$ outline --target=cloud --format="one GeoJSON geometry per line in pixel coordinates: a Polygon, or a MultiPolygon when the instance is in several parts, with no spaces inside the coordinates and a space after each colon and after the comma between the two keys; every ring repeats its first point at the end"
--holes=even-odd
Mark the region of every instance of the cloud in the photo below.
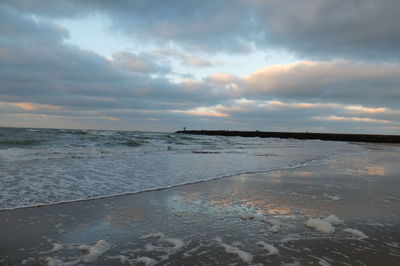
{"type": "Polygon", "coordinates": [[[358,122],[362,122],[379,123],[389,123],[392,121],[386,120],[376,119],[365,117],[352,117],[334,116],[330,116],[326,117],[315,117],[315,119],[331,120],[336,121],[343,121],[358,122]]]}
{"type": "Polygon", "coordinates": [[[257,17],[262,35],[258,43],[266,46],[275,45],[293,51],[300,55],[315,59],[346,58],[369,60],[382,60],[397,61],[399,57],[400,34],[396,27],[400,22],[397,12],[400,7],[400,2],[395,0],[376,1],[372,0],[352,0],[344,2],[317,0],[311,1],[307,0],[295,1],[286,0],[280,1],[265,1],[257,0],[254,5],[258,7],[257,17]]]}
{"type": "Polygon", "coordinates": [[[110,59],[111,63],[115,64],[115,65],[134,72],[151,73],[167,73],[171,71],[170,67],[156,62],[155,57],[147,54],[143,54],[137,55],[132,53],[124,52],[115,52],[110,59]]]}
{"type": "MultiPolygon", "coordinates": [[[[329,5],[321,1],[314,1],[315,5],[293,3],[283,8],[281,1],[232,1],[228,7],[225,1],[201,1],[193,3],[177,1],[164,2],[152,1],[121,1],[118,5],[111,1],[3,1],[0,5],[0,119],[3,125],[109,128],[151,130],[172,130],[182,127],[276,130],[367,132],[385,133],[398,131],[400,127],[399,89],[400,79],[400,64],[393,62],[375,62],[366,57],[362,60],[343,59],[327,60],[310,60],[291,64],[268,66],[243,77],[221,72],[213,73],[201,79],[196,79],[189,75],[180,81],[172,81],[168,77],[174,70],[168,59],[173,58],[184,65],[195,67],[207,67],[215,64],[210,53],[225,51],[232,52],[243,43],[261,47],[283,45],[288,49],[307,57],[314,48],[316,57],[323,58],[345,55],[350,58],[357,58],[377,48],[368,42],[368,28],[357,37],[366,44],[357,51],[356,43],[341,37],[345,32],[358,19],[377,19],[376,11],[367,9],[366,2],[375,7],[375,2],[361,1],[354,18],[347,18],[347,12],[335,31],[342,44],[336,42],[335,47],[324,46],[320,43],[328,41],[321,28],[331,30],[331,25],[344,7],[332,7],[332,13],[323,17],[329,5]],[[64,17],[80,17],[100,11],[109,16],[116,29],[154,44],[162,40],[162,45],[150,52],[120,51],[107,58],[67,43],[69,32],[50,19],[64,17]],[[360,10],[364,10],[365,18],[360,18],[360,10]],[[179,47],[174,50],[165,50],[169,47],[179,47]],[[204,53],[209,53],[207,58],[200,56],[204,53]]],[[[399,48],[389,47],[380,58],[384,59],[399,48]]],[[[395,2],[381,1],[381,9],[395,6],[395,2]]],[[[395,44],[396,33],[387,40],[395,44]]],[[[379,22],[374,30],[383,29],[384,25],[379,22]]],[[[389,25],[382,36],[391,33],[389,25]]],[[[383,37],[376,45],[384,45],[383,37]]]]}
{"type": "Polygon", "coordinates": [[[181,65],[193,67],[210,67],[214,65],[214,63],[210,60],[196,56],[189,55],[186,53],[175,48],[169,47],[167,48],[159,48],[154,51],[155,53],[165,57],[171,57],[179,61],[181,65]]]}
{"type": "Polygon", "coordinates": [[[219,109],[223,109],[224,108],[220,105],[216,106],[206,107],[198,107],[193,109],[185,110],[174,110],[171,112],[187,114],[193,116],[220,117],[228,117],[228,115],[227,114],[220,111],[219,109]]]}
{"type": "Polygon", "coordinates": [[[400,127],[400,110],[385,109],[378,112],[370,112],[369,108],[358,106],[357,108],[363,111],[355,115],[351,105],[332,103],[289,102],[277,101],[256,101],[241,98],[243,99],[235,99],[216,106],[203,106],[199,108],[179,111],[181,113],[190,116],[212,117],[223,125],[230,124],[232,129],[232,124],[236,124],[239,129],[247,128],[252,129],[301,131],[349,132],[372,133],[378,133],[385,130],[389,131],[400,127]]]}
{"type": "Polygon", "coordinates": [[[323,102],[338,102],[356,105],[365,105],[373,107],[380,106],[385,106],[398,107],[398,100],[400,96],[399,84],[400,84],[400,64],[376,64],[339,60],[337,61],[313,62],[303,62],[279,66],[267,67],[242,78],[241,87],[241,92],[244,96],[249,95],[261,95],[278,98],[290,98],[293,100],[309,100],[323,102]]]}
{"type": "Polygon", "coordinates": [[[55,2],[43,0],[21,0],[17,1],[5,0],[4,3],[24,12],[51,18],[73,18],[87,16],[94,13],[101,13],[109,17],[112,24],[112,29],[126,34],[131,37],[152,43],[166,43],[170,41],[177,42],[191,50],[204,51],[216,51],[223,47],[224,51],[241,52],[247,52],[251,50],[251,46],[249,42],[252,22],[242,16],[247,4],[241,1],[188,1],[180,0],[164,1],[160,0],[142,1],[122,0],[117,2],[101,0],[75,0],[71,1],[63,0],[55,2]],[[241,15],[243,19],[238,19],[241,15]]]}
{"type": "Polygon", "coordinates": [[[209,53],[222,52],[250,52],[255,47],[262,49],[278,48],[288,50],[301,56],[315,60],[325,60],[335,58],[340,58],[382,61],[398,61],[400,52],[400,34],[398,30],[400,2],[396,0],[351,0],[344,2],[317,0],[300,0],[296,1],[286,0],[227,0],[213,1],[209,0],[199,1],[174,0],[168,1],[159,0],[145,1],[120,0],[122,1],[76,0],[71,1],[21,0],[17,1],[6,0],[2,3],[24,12],[51,18],[76,18],[98,13],[106,15],[111,21],[113,30],[121,32],[133,38],[158,45],[174,43],[191,51],[201,51],[209,53]]]}
{"type": "MultiPolygon", "coordinates": [[[[169,74],[171,68],[159,60],[159,56],[145,53],[121,52],[114,53],[112,58],[106,58],[65,42],[69,35],[67,30],[54,24],[27,16],[7,7],[0,5],[2,25],[7,25],[0,39],[0,99],[3,124],[14,125],[16,120],[31,125],[34,120],[40,125],[46,125],[45,119],[53,126],[61,126],[64,118],[68,125],[85,126],[84,121],[80,124],[72,121],[73,117],[81,121],[92,119],[104,124],[103,120],[120,121],[119,127],[124,127],[123,123],[130,120],[145,121],[155,121],[160,117],[165,121],[177,122],[164,114],[171,114],[170,110],[181,108],[194,108],[206,104],[216,104],[227,96],[217,90],[212,92],[213,88],[204,82],[197,80],[184,80],[180,82],[173,82],[164,77],[169,74]]],[[[173,129],[173,125],[163,125],[173,129]]],[[[87,126],[96,124],[88,123],[87,126]]]]}

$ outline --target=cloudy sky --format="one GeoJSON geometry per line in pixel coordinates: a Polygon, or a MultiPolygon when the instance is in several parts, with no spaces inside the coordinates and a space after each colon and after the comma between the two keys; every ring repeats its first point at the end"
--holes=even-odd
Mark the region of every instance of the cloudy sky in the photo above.
{"type": "Polygon", "coordinates": [[[190,129],[217,129],[400,134],[400,0],[357,0],[337,1],[315,0],[146,0],[1,0],[0,5],[0,126],[171,131],[186,127],[190,129]]]}

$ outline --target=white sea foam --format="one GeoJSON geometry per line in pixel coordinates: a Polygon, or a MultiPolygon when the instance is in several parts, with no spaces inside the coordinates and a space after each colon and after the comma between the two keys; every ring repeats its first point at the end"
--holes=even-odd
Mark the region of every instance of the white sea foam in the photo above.
{"type": "Polygon", "coordinates": [[[341,197],[340,196],[336,196],[325,194],[324,194],[326,198],[330,198],[329,199],[337,201],[341,199],[341,197]]]}
{"type": "Polygon", "coordinates": [[[65,261],[57,257],[48,257],[44,260],[46,261],[48,266],[73,266],[78,264],[78,263],[82,260],[78,259],[71,261],[65,261]]]}
{"type": "Polygon", "coordinates": [[[322,221],[323,220],[317,219],[310,219],[306,222],[306,226],[311,227],[323,233],[334,233],[335,231],[335,229],[330,223],[322,221]]]}
{"type": "Polygon", "coordinates": [[[233,254],[239,257],[243,262],[247,263],[251,263],[253,259],[253,255],[238,248],[224,243],[221,238],[215,238],[215,240],[218,244],[224,248],[227,253],[233,254]]]}
{"type": "Polygon", "coordinates": [[[269,219],[264,219],[264,221],[268,223],[272,226],[281,226],[283,223],[275,219],[271,219],[273,218],[269,219]]]}
{"type": "Polygon", "coordinates": [[[263,241],[258,241],[260,242],[255,243],[260,246],[265,250],[269,252],[268,253],[267,255],[275,255],[279,254],[279,250],[277,248],[270,244],[268,244],[263,241]]]}
{"type": "Polygon", "coordinates": [[[173,238],[168,238],[161,240],[163,241],[173,245],[173,249],[177,250],[181,249],[185,245],[183,241],[179,239],[173,238]]]}
{"type": "Polygon", "coordinates": [[[159,262],[149,257],[142,256],[144,257],[139,257],[136,259],[136,263],[144,263],[145,266],[152,266],[158,263],[159,262]]]}
{"type": "Polygon", "coordinates": [[[281,264],[281,266],[301,266],[301,264],[299,262],[295,261],[293,262],[281,264]]]}
{"type": "Polygon", "coordinates": [[[343,224],[343,221],[341,220],[336,216],[332,214],[333,215],[326,216],[328,217],[323,218],[323,221],[330,223],[332,225],[336,225],[343,224]]]}
{"type": "Polygon", "coordinates": [[[322,219],[319,218],[315,219],[310,219],[306,222],[306,226],[311,227],[320,232],[325,233],[334,233],[335,231],[334,225],[338,225],[344,223],[338,217],[334,215],[330,215],[322,219]]]}
{"type": "Polygon", "coordinates": [[[275,233],[276,233],[280,231],[281,229],[281,225],[282,227],[283,223],[275,219],[267,219],[263,218],[265,219],[261,219],[261,221],[265,222],[271,225],[271,227],[267,230],[275,233]]]}
{"type": "Polygon", "coordinates": [[[53,249],[51,251],[53,252],[61,250],[64,248],[63,245],[62,245],[58,243],[53,243],[53,249]]]}
{"type": "Polygon", "coordinates": [[[268,230],[275,233],[279,232],[281,230],[281,226],[279,225],[275,225],[271,226],[268,230]]]}
{"type": "Polygon", "coordinates": [[[140,239],[155,238],[163,238],[164,236],[164,234],[160,232],[156,233],[150,234],[140,237],[140,239]]]}
{"type": "Polygon", "coordinates": [[[320,259],[318,262],[319,265],[324,266],[331,266],[331,264],[325,260],[324,259],[320,259]]]}
{"type": "Polygon", "coordinates": [[[87,251],[88,253],[81,259],[85,262],[90,262],[94,261],[100,256],[106,252],[111,248],[111,244],[104,240],[99,240],[94,246],[84,245],[79,246],[78,248],[83,251],[87,251]]]}
{"type": "Polygon", "coordinates": [[[347,228],[342,231],[352,234],[356,236],[360,239],[367,239],[368,237],[367,235],[357,229],[347,228]]]}
{"type": "Polygon", "coordinates": [[[64,245],[57,243],[53,243],[53,247],[50,251],[40,252],[41,254],[50,253],[54,253],[58,254],[59,252],[77,249],[86,253],[77,257],[73,257],[69,256],[63,257],[61,255],[55,256],[49,256],[45,258],[45,263],[46,261],[48,266],[72,266],[82,262],[93,262],[97,260],[101,256],[109,250],[111,249],[111,244],[104,240],[98,240],[93,246],[85,244],[77,245],[79,246],[73,245],[64,245]]]}
{"type": "Polygon", "coordinates": [[[115,259],[119,260],[120,263],[125,264],[130,261],[128,256],[122,255],[117,255],[113,256],[107,256],[108,259],[115,259]]]}

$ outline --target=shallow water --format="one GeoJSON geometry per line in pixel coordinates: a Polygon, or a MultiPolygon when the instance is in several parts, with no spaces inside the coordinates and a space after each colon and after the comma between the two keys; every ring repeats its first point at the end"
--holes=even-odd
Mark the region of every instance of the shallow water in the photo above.
{"type": "Polygon", "coordinates": [[[0,265],[144,265],[209,265],[400,265],[400,215],[399,148],[394,146],[364,145],[369,152],[360,156],[338,157],[332,159],[323,165],[310,165],[294,169],[237,175],[232,177],[152,192],[35,208],[27,208],[0,212],[0,265]],[[328,231],[308,226],[310,220],[329,222],[334,230],[328,231]]]}
{"type": "Polygon", "coordinates": [[[8,128],[0,128],[0,186],[2,190],[0,197],[0,209],[16,208],[26,206],[44,205],[59,202],[71,201],[137,192],[169,187],[229,176],[241,173],[251,173],[300,167],[305,165],[326,163],[330,158],[366,153],[362,146],[348,143],[311,140],[245,138],[217,136],[199,136],[168,133],[116,131],[8,128]]]}

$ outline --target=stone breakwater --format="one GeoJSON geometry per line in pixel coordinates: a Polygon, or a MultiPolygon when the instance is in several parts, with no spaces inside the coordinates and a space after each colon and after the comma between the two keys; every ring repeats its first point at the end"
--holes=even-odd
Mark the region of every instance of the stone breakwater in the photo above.
{"type": "Polygon", "coordinates": [[[201,135],[209,135],[232,136],[251,137],[272,138],[295,139],[313,139],[335,141],[364,142],[379,143],[400,143],[400,135],[383,135],[361,134],[350,134],[328,133],[320,133],[298,132],[273,132],[251,131],[238,131],[216,130],[186,130],[182,131],[177,131],[176,133],[188,134],[201,135]]]}

